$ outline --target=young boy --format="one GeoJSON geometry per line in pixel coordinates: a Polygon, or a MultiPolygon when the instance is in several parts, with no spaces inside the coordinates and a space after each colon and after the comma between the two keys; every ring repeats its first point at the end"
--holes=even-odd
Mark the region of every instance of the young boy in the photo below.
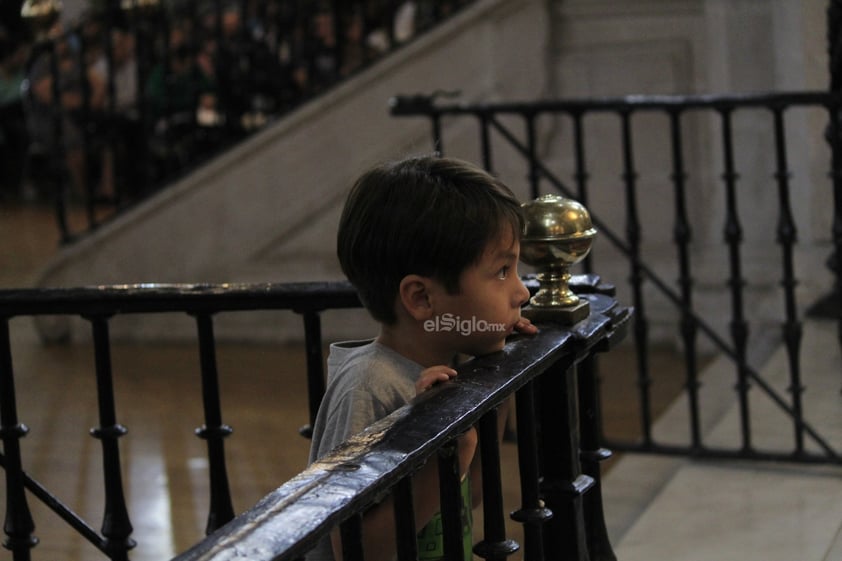
{"type": "MultiPolygon", "coordinates": [[[[328,361],[328,386],[315,423],[310,456],[311,463],[351,436],[409,402],[417,394],[456,375],[453,367],[458,355],[483,355],[503,349],[506,336],[515,331],[533,334],[537,329],[519,313],[530,294],[518,276],[519,238],[524,225],[519,202],[502,182],[467,162],[431,156],[412,158],[377,166],[360,177],[348,196],[338,230],[338,256],[344,273],[357,290],[365,307],[381,327],[375,340],[332,345],[328,361]]],[[[391,501],[387,500],[368,511],[364,518],[364,549],[367,561],[393,559],[395,548],[391,501]]],[[[438,484],[435,462],[430,462],[413,477],[416,526],[421,529],[438,511],[438,484]]],[[[458,440],[461,473],[466,474],[475,453],[477,438],[474,429],[458,440]]],[[[340,559],[341,544],[334,534],[333,547],[325,539],[307,558],[312,561],[340,559]]]]}

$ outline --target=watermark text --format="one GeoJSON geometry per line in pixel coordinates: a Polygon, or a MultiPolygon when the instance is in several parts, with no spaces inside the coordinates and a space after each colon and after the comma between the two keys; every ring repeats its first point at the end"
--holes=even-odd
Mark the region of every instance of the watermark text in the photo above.
{"type": "Polygon", "coordinates": [[[476,317],[466,318],[448,313],[445,313],[432,319],[426,320],[423,325],[426,332],[456,332],[464,336],[480,332],[504,332],[508,329],[507,324],[492,322],[482,319],[477,319],[476,317]]]}

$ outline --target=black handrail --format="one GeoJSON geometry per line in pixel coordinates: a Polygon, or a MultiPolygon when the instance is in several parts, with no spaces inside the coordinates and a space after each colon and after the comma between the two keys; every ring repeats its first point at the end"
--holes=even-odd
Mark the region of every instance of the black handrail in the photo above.
{"type": "MultiPolygon", "coordinates": [[[[523,505],[514,518],[536,531],[526,532],[526,559],[614,560],[601,518],[601,498],[594,490],[599,477],[583,473],[579,455],[580,442],[577,416],[586,401],[578,384],[576,364],[586,361],[592,353],[606,350],[623,335],[631,310],[617,307],[610,297],[589,295],[594,310],[589,319],[569,328],[542,323],[539,335],[512,339],[501,352],[472,360],[458,368],[459,374],[453,383],[434,388],[351,439],[264,498],[259,503],[181,555],[175,561],[220,561],[239,557],[279,561],[299,559],[335,527],[344,526],[343,539],[359,546],[359,513],[389,493],[404,486],[408,478],[425,463],[445,451],[458,435],[479,423],[483,462],[483,480],[489,479],[485,539],[474,547],[474,553],[488,559],[504,559],[518,549],[518,544],[506,539],[499,526],[502,506],[493,487],[499,483],[499,461],[495,458],[496,424],[495,408],[513,394],[518,394],[518,438],[522,483],[527,490],[540,485],[541,493],[523,493],[523,505]],[[550,401],[542,404],[531,399],[535,383],[550,401]]],[[[398,500],[395,516],[412,527],[411,506],[398,500]]],[[[455,528],[460,533],[461,522],[457,515],[452,522],[444,521],[445,535],[455,528]]],[[[461,543],[449,548],[446,541],[446,554],[459,558],[461,543]]],[[[413,559],[411,548],[400,550],[399,560],[413,559]]],[[[400,525],[395,531],[400,535],[415,535],[400,525]]],[[[458,514],[458,506],[448,512],[458,514]]],[[[459,487],[457,478],[450,486],[459,487]]],[[[608,458],[604,450],[599,459],[608,458]]]]}

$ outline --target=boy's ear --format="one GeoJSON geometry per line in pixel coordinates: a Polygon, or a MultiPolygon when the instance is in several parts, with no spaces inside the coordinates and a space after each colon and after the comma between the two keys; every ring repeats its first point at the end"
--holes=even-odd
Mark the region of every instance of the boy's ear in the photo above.
{"type": "Polygon", "coordinates": [[[419,321],[428,319],[433,315],[433,310],[430,298],[430,279],[419,275],[411,274],[404,277],[401,281],[399,288],[399,299],[401,304],[410,316],[419,321]]]}

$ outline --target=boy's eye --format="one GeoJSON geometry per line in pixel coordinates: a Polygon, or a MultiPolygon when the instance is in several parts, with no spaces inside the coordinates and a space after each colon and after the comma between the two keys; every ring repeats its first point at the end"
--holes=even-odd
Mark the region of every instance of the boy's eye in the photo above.
{"type": "Polygon", "coordinates": [[[504,265],[498,272],[498,278],[502,280],[502,279],[506,279],[510,270],[510,266],[508,265],[504,265]]]}

